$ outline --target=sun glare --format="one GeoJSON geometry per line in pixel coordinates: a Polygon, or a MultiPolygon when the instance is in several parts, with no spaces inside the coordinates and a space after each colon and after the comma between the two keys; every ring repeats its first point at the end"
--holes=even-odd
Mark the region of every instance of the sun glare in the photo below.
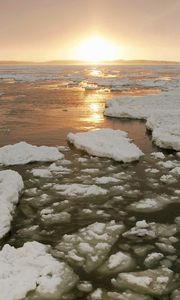
{"type": "Polygon", "coordinates": [[[76,49],[76,59],[78,60],[96,63],[104,61],[112,61],[116,59],[117,59],[117,47],[112,44],[112,43],[105,39],[97,36],[95,36],[83,41],[76,49]]]}

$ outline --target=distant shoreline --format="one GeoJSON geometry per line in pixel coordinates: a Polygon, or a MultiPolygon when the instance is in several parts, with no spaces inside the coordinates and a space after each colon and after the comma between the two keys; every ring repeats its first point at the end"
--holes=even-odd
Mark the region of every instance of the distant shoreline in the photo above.
{"type": "Polygon", "coordinates": [[[94,66],[103,65],[180,65],[180,62],[176,61],[165,61],[147,60],[122,60],[110,61],[106,61],[99,63],[93,63],[81,61],[70,60],[46,61],[42,62],[26,61],[17,61],[11,60],[13,61],[0,61],[0,66],[15,65],[83,65],[90,65],[94,66]]]}

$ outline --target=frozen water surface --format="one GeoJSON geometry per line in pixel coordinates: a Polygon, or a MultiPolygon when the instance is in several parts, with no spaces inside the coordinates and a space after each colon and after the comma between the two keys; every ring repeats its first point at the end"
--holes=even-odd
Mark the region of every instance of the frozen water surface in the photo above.
{"type": "MultiPolygon", "coordinates": [[[[21,149],[21,160],[17,154],[17,150],[1,152],[1,162],[0,171],[1,177],[0,204],[8,214],[7,223],[0,240],[0,299],[13,300],[31,299],[42,300],[114,300],[179,300],[180,294],[179,274],[180,270],[180,209],[180,156],[176,151],[167,150],[158,142],[164,120],[169,120],[163,142],[178,150],[178,118],[150,118],[148,126],[156,126],[157,130],[153,136],[146,130],[144,120],[115,119],[103,116],[105,102],[115,96],[134,96],[167,93],[166,102],[171,101],[167,94],[177,93],[180,80],[180,66],[103,66],[99,67],[27,66],[16,67],[8,66],[0,66],[0,147],[25,141],[30,144],[40,146],[54,146],[51,159],[35,159],[27,148],[21,149]],[[144,154],[137,162],[121,163],[108,158],[97,157],[82,151],[67,143],[67,136],[69,132],[77,133],[100,128],[108,128],[127,132],[129,137],[144,154]],[[171,129],[175,133],[176,139],[170,141],[171,129]],[[17,175],[10,182],[9,176],[17,175]],[[152,140],[161,147],[156,147],[152,140]]],[[[177,116],[177,107],[173,106],[175,111],[177,116]]]]}

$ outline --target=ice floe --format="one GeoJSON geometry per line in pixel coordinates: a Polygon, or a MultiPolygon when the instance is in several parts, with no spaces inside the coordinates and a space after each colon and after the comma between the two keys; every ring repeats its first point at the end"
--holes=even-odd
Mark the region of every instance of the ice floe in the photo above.
{"type": "Polygon", "coordinates": [[[74,133],[69,133],[67,137],[68,141],[73,144],[77,148],[86,151],[88,154],[96,156],[103,157],[111,158],[117,161],[130,162],[138,160],[143,154],[141,150],[134,144],[130,140],[127,133],[123,131],[110,129],[108,128],[101,129],[85,132],[73,134],[74,133]]]}
{"type": "Polygon", "coordinates": [[[31,291],[35,291],[37,296],[38,295],[42,297],[50,299],[61,299],[63,295],[70,291],[78,281],[78,277],[66,263],[57,261],[49,253],[49,247],[37,242],[26,242],[23,247],[17,249],[6,244],[0,252],[0,300],[20,300],[26,297],[27,293],[31,291]]]}
{"type": "Polygon", "coordinates": [[[11,222],[12,220],[12,215],[17,204],[19,200],[19,194],[23,188],[24,184],[21,176],[15,171],[10,170],[6,170],[4,171],[0,171],[0,238],[2,238],[10,229],[11,222]]]}
{"type": "Polygon", "coordinates": [[[7,145],[3,147],[0,148],[0,164],[6,165],[7,166],[11,165],[26,164],[32,162],[38,161],[47,162],[55,161],[63,158],[65,156],[64,155],[60,153],[56,147],[41,146],[39,147],[31,145],[25,142],[21,142],[13,145],[7,145]]]}
{"type": "Polygon", "coordinates": [[[48,178],[52,176],[51,172],[47,169],[35,168],[37,169],[33,169],[31,172],[33,176],[37,177],[48,178]]]}
{"type": "Polygon", "coordinates": [[[130,290],[127,290],[123,292],[116,292],[106,291],[102,289],[98,288],[92,293],[90,295],[88,299],[93,300],[150,300],[154,299],[152,297],[148,295],[144,295],[142,294],[136,293],[130,290]]]}
{"type": "Polygon", "coordinates": [[[102,185],[110,183],[118,183],[120,180],[116,178],[109,176],[110,177],[106,176],[104,176],[102,177],[96,178],[95,180],[96,184],[102,184],[102,185]]]}
{"type": "Polygon", "coordinates": [[[165,159],[165,155],[161,152],[155,152],[151,153],[151,155],[152,156],[156,159],[165,159]]]}
{"type": "Polygon", "coordinates": [[[104,264],[97,269],[97,272],[105,276],[121,272],[128,271],[132,270],[135,266],[135,262],[134,259],[128,254],[120,251],[116,253],[111,255],[108,259],[108,260],[104,262],[104,264]]]}
{"type": "Polygon", "coordinates": [[[152,198],[147,198],[140,200],[137,202],[131,203],[128,207],[129,210],[131,210],[139,212],[151,212],[160,210],[170,203],[174,202],[173,201],[170,196],[165,195],[161,194],[163,195],[157,195],[152,198]]]}
{"type": "MultiPolygon", "coordinates": [[[[90,272],[97,268],[101,265],[108,255],[112,247],[119,237],[119,236],[124,230],[124,226],[111,221],[107,223],[95,223],[81,229],[76,233],[69,235],[64,235],[61,242],[57,246],[58,251],[70,264],[81,267],[87,272],[90,272]]],[[[129,261],[130,258],[126,256],[126,262],[129,261]]]]}
{"type": "Polygon", "coordinates": [[[160,260],[162,260],[164,257],[165,256],[161,253],[157,252],[153,252],[153,253],[148,254],[144,262],[144,265],[149,268],[151,268],[155,266],[157,265],[155,264],[158,264],[160,260]]]}
{"type": "Polygon", "coordinates": [[[173,184],[177,182],[176,178],[170,174],[165,175],[161,176],[160,181],[166,184],[173,184]]]}
{"type": "Polygon", "coordinates": [[[71,173],[71,170],[68,168],[64,167],[61,165],[57,165],[56,163],[52,163],[48,168],[43,167],[39,168],[32,169],[30,172],[34,177],[49,178],[53,176],[53,175],[57,175],[61,174],[63,175],[71,173]]]}
{"type": "MultiPolygon", "coordinates": [[[[152,139],[155,143],[158,146],[162,148],[173,149],[179,152],[180,148],[180,113],[176,112],[174,113],[169,112],[164,114],[161,112],[150,116],[147,120],[146,127],[152,131],[152,139]]],[[[177,111],[179,110],[179,107],[177,107],[177,111]]],[[[168,100],[171,102],[171,99],[168,100]]]]}
{"type": "Polygon", "coordinates": [[[44,208],[40,213],[41,220],[46,224],[52,224],[59,223],[57,224],[66,223],[70,222],[71,218],[71,216],[68,212],[64,211],[56,213],[55,214],[54,209],[50,208],[52,209],[44,208]]]}
{"type": "Polygon", "coordinates": [[[85,197],[101,195],[105,195],[109,192],[107,190],[100,187],[96,185],[92,185],[78,184],[74,183],[72,184],[55,184],[53,187],[58,193],[65,196],[78,197],[85,197]]]}
{"type": "Polygon", "coordinates": [[[176,225],[172,224],[162,224],[153,222],[149,223],[148,223],[144,220],[136,222],[136,223],[135,227],[133,227],[129,230],[124,233],[123,232],[123,236],[129,239],[136,239],[140,238],[147,239],[154,239],[160,237],[168,237],[172,236],[177,233],[177,229],[176,225]]]}
{"type": "Polygon", "coordinates": [[[177,287],[179,286],[179,275],[174,273],[173,271],[167,268],[159,268],[157,269],[150,269],[143,271],[128,273],[119,273],[118,277],[116,279],[112,279],[112,283],[118,288],[123,289],[130,289],[136,292],[147,294],[155,296],[159,296],[166,295],[177,287]]]}
{"type": "Polygon", "coordinates": [[[106,103],[106,106],[104,114],[107,116],[119,118],[127,118],[144,119],[148,121],[146,125],[148,129],[152,130],[152,136],[153,140],[159,147],[173,149],[177,151],[180,150],[180,113],[178,112],[180,108],[180,99],[179,101],[180,88],[177,88],[171,91],[157,95],[144,96],[140,97],[116,97],[106,103]]]}

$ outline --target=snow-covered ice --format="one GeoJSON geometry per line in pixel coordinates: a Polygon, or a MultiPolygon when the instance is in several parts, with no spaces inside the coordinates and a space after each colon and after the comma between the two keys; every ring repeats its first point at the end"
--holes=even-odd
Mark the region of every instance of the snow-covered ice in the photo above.
{"type": "Polygon", "coordinates": [[[109,176],[102,176],[104,177],[99,177],[95,179],[96,184],[100,184],[104,185],[110,183],[118,183],[120,180],[116,178],[109,176]]]}
{"type": "Polygon", "coordinates": [[[128,162],[137,161],[143,155],[142,151],[134,144],[131,141],[128,137],[128,135],[126,132],[119,130],[115,130],[107,128],[102,129],[85,132],[73,134],[74,133],[69,133],[67,137],[68,141],[73,144],[77,148],[86,151],[88,154],[96,156],[103,157],[111,158],[117,161],[128,162]]]}
{"type": "Polygon", "coordinates": [[[31,145],[25,142],[21,142],[13,145],[7,145],[3,147],[0,148],[0,164],[6,165],[7,166],[11,165],[26,164],[32,162],[38,161],[47,162],[55,161],[63,158],[65,156],[64,155],[60,153],[56,147],[41,146],[39,147],[31,145]]]}
{"type": "Polygon", "coordinates": [[[79,230],[78,232],[71,235],[64,235],[61,242],[56,247],[62,255],[70,264],[84,268],[85,271],[89,273],[100,266],[106,258],[110,251],[112,247],[119,237],[119,236],[124,230],[124,226],[111,221],[107,223],[95,223],[88,226],[79,230]]]}
{"type": "Polygon", "coordinates": [[[154,267],[158,262],[164,258],[164,255],[161,253],[157,252],[153,252],[153,253],[148,254],[144,262],[144,265],[149,268],[154,267]]]}
{"type": "Polygon", "coordinates": [[[120,251],[116,253],[111,255],[108,259],[108,260],[104,262],[104,264],[97,269],[97,272],[102,274],[106,276],[110,274],[113,274],[121,272],[128,271],[132,270],[135,266],[135,262],[131,256],[128,254],[120,251]]]}
{"type": "Polygon", "coordinates": [[[38,296],[43,296],[43,299],[49,298],[54,299],[61,299],[61,297],[72,289],[78,280],[78,276],[73,271],[66,263],[57,261],[49,253],[49,247],[37,242],[26,242],[23,247],[17,249],[6,244],[0,252],[0,300],[20,300],[26,297],[27,293],[34,290],[38,296]]]}
{"type": "MultiPolygon", "coordinates": [[[[172,113],[170,111],[166,113],[161,112],[157,113],[157,112],[150,116],[147,120],[146,127],[152,131],[152,139],[156,145],[162,148],[173,149],[179,152],[180,148],[180,112],[177,112],[180,108],[180,107],[177,107],[177,111],[172,113]]],[[[171,98],[168,100],[171,101],[171,98]]]]}
{"type": "Polygon", "coordinates": [[[47,169],[37,168],[36,168],[31,171],[31,172],[34,177],[37,177],[48,178],[52,176],[51,172],[47,169]]]}
{"type": "Polygon", "coordinates": [[[136,239],[140,238],[147,239],[154,239],[160,237],[168,237],[172,236],[177,233],[177,229],[176,225],[172,224],[166,224],[156,223],[154,222],[148,223],[144,220],[136,222],[136,225],[129,230],[124,233],[123,234],[124,237],[130,239],[136,239]]]}
{"type": "Polygon", "coordinates": [[[65,196],[78,197],[85,197],[101,195],[105,195],[109,192],[107,190],[100,187],[96,185],[92,185],[78,184],[74,183],[72,184],[55,184],[53,187],[58,193],[65,196]]]}
{"type": "Polygon", "coordinates": [[[130,289],[136,292],[152,295],[156,296],[160,296],[165,295],[179,286],[179,275],[174,273],[173,271],[167,268],[159,268],[157,269],[150,269],[143,271],[128,273],[119,273],[117,279],[112,279],[112,283],[118,288],[126,289],[130,289]]]}
{"type": "Polygon", "coordinates": [[[10,229],[11,222],[12,220],[12,215],[17,204],[19,200],[19,194],[23,188],[24,184],[21,176],[15,171],[10,170],[6,170],[4,171],[0,171],[0,238],[2,238],[10,229]]]}
{"type": "Polygon", "coordinates": [[[106,107],[104,113],[107,116],[119,118],[128,118],[143,119],[147,120],[146,125],[148,129],[152,130],[152,139],[159,147],[173,149],[177,151],[180,150],[180,111],[180,101],[179,97],[180,93],[180,88],[176,88],[176,89],[156,95],[145,96],[137,97],[116,97],[106,103],[106,107]]]}
{"type": "Polygon", "coordinates": [[[164,159],[165,157],[165,155],[161,152],[154,152],[150,154],[152,155],[151,156],[155,158],[156,159],[164,159]]]}
{"type": "Polygon", "coordinates": [[[157,195],[152,198],[147,198],[140,200],[137,202],[131,203],[128,207],[129,210],[131,210],[139,212],[151,212],[160,210],[169,204],[173,202],[173,201],[170,196],[168,196],[163,194],[161,195],[157,195]]]}

